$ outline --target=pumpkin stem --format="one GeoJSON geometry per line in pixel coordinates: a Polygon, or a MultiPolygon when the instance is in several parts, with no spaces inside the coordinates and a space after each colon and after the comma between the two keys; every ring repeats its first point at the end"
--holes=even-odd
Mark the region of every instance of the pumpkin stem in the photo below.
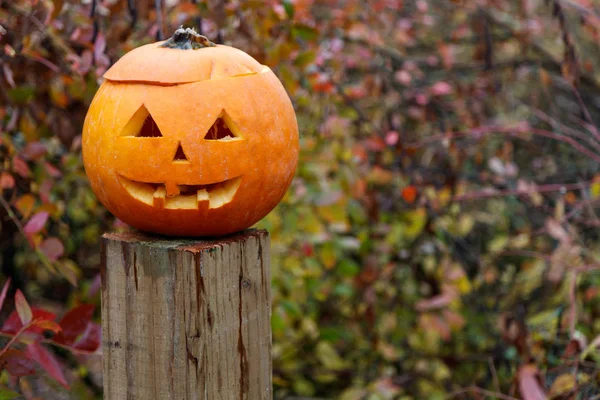
{"type": "Polygon", "coordinates": [[[194,28],[184,28],[182,26],[174,32],[173,36],[164,42],[160,47],[172,48],[176,49],[187,50],[191,49],[195,50],[207,47],[213,47],[217,46],[206,37],[197,33],[194,28]]]}

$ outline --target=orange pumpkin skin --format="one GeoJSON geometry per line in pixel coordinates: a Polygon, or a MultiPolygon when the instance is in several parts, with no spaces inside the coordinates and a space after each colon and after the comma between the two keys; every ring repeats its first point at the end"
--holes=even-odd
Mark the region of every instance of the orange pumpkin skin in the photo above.
{"type": "Polygon", "coordinates": [[[225,46],[186,50],[159,47],[161,42],[140,47],[125,55],[105,75],[106,80],[95,95],[84,123],[82,143],[85,170],[95,194],[110,212],[126,223],[141,230],[175,236],[220,236],[239,231],[251,226],[270,212],[283,197],[292,180],[298,160],[298,129],[293,107],[283,87],[272,71],[237,49],[225,46]],[[234,137],[219,140],[213,125],[221,117],[234,137]],[[140,134],[150,132],[146,121],[149,115],[160,133],[140,134]]]}

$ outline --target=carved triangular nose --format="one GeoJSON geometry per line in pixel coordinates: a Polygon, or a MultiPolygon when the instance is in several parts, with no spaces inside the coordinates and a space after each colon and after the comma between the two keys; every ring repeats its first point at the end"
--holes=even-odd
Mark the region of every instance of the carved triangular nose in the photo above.
{"type": "Polygon", "coordinates": [[[183,150],[181,143],[179,143],[173,161],[189,161],[186,156],[183,150]]]}

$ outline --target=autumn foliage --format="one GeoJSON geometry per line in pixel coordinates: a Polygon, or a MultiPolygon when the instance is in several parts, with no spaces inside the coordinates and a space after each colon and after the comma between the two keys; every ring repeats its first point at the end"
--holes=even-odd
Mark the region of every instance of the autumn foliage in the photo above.
{"type": "Polygon", "coordinates": [[[600,4],[594,0],[276,0],[254,1],[0,0],[0,238],[2,283],[11,280],[2,295],[0,394],[22,393],[26,398],[78,398],[100,398],[102,390],[98,332],[99,278],[99,236],[104,230],[125,229],[97,201],[85,176],[81,156],[81,133],[84,117],[107,69],[128,50],[166,37],[180,25],[195,26],[213,41],[237,47],[272,69],[292,99],[301,136],[298,171],[282,203],[258,224],[272,233],[273,308],[272,312],[274,398],[381,399],[589,399],[599,395],[600,351],[600,77],[600,4]]]}

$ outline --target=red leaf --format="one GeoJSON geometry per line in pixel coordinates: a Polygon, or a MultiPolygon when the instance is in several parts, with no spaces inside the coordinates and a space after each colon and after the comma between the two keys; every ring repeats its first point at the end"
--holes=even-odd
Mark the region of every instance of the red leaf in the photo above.
{"type": "Polygon", "coordinates": [[[9,278],[5,283],[0,294],[0,312],[1,310],[6,297],[7,292],[11,282],[11,278],[9,278]]]}
{"type": "Polygon", "coordinates": [[[34,361],[30,359],[22,352],[15,349],[8,349],[3,355],[0,361],[0,369],[6,369],[10,375],[19,377],[22,376],[31,375],[35,373],[35,366],[34,361]]]}
{"type": "Polygon", "coordinates": [[[28,178],[31,174],[31,172],[26,162],[22,159],[18,157],[14,157],[13,160],[13,167],[14,171],[22,177],[24,178],[28,178]]]}
{"type": "Polygon", "coordinates": [[[45,162],[44,165],[46,171],[51,177],[56,178],[60,177],[62,176],[62,172],[57,168],[48,162],[45,162]]]}
{"type": "Polygon", "coordinates": [[[80,334],[81,335],[85,330],[92,317],[95,307],[94,305],[81,305],[69,311],[62,319],[59,324],[63,331],[57,335],[54,340],[58,343],[63,343],[71,346],[80,334]]]}
{"type": "Polygon", "coordinates": [[[62,242],[57,237],[51,237],[46,239],[39,245],[39,249],[48,257],[50,261],[55,261],[64,254],[64,247],[62,242]]]}
{"type": "Polygon", "coordinates": [[[26,234],[30,235],[41,231],[44,227],[49,217],[49,213],[45,211],[41,211],[33,215],[26,224],[23,229],[26,234]]]}
{"type": "MultiPolygon", "coordinates": [[[[18,315],[16,311],[13,311],[9,316],[0,330],[6,333],[15,333],[20,330],[23,326],[18,315]]],[[[38,308],[32,307],[32,318],[37,321],[47,320],[48,321],[52,321],[57,317],[52,313],[38,308]]],[[[42,334],[43,330],[33,325],[27,332],[42,334]]]]}
{"type": "Polygon", "coordinates": [[[524,400],[546,400],[548,398],[543,389],[540,385],[537,378],[537,368],[533,365],[525,365],[520,367],[518,372],[519,386],[519,390],[523,399],[524,400]]]}
{"type": "Polygon", "coordinates": [[[53,181],[49,179],[45,179],[40,186],[39,190],[39,194],[40,198],[44,204],[50,203],[50,193],[52,189],[53,183],[53,181]]]}
{"type": "Polygon", "coordinates": [[[78,349],[92,352],[97,350],[100,344],[101,336],[101,326],[92,322],[88,322],[85,330],[78,340],[74,343],[73,347],[78,349]]]}
{"type": "Polygon", "coordinates": [[[3,172],[0,176],[0,188],[5,189],[11,189],[15,186],[15,182],[14,177],[10,174],[6,172],[3,172]]]}
{"type": "Polygon", "coordinates": [[[29,324],[33,318],[32,311],[27,301],[21,291],[18,288],[15,295],[15,306],[20,320],[23,326],[29,324]]]}
{"type": "Polygon", "coordinates": [[[25,147],[20,153],[21,156],[27,160],[35,160],[41,157],[46,153],[47,149],[46,145],[40,142],[29,142],[25,147]]]}
{"type": "Polygon", "coordinates": [[[411,185],[404,187],[402,191],[402,196],[405,201],[406,202],[410,204],[414,203],[417,197],[417,190],[415,186],[411,185]]]}
{"type": "Polygon", "coordinates": [[[68,385],[58,362],[54,356],[45,348],[39,343],[35,342],[35,343],[27,345],[26,352],[25,354],[35,361],[54,379],[66,388],[68,388],[68,385]]]}

